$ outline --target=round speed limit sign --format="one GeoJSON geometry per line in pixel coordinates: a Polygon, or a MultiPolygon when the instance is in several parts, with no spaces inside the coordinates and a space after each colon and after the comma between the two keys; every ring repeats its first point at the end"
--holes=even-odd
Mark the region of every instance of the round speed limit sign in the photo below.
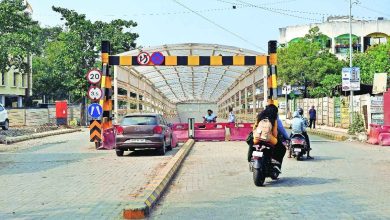
{"type": "Polygon", "coordinates": [[[89,88],[88,93],[88,97],[93,100],[97,100],[101,98],[102,96],[102,90],[100,88],[92,86],[92,87],[89,88]]]}
{"type": "Polygon", "coordinates": [[[89,83],[94,84],[95,84],[99,83],[102,77],[102,72],[100,70],[96,69],[94,69],[90,70],[87,74],[87,78],[89,82],[89,83]]]}

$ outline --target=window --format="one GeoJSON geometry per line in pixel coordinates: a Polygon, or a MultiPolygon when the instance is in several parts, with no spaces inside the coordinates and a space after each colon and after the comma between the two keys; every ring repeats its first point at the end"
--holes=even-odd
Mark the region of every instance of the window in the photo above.
{"type": "Polygon", "coordinates": [[[122,88],[118,88],[118,95],[127,95],[127,90],[126,90],[122,88]]]}
{"type": "Polygon", "coordinates": [[[17,84],[17,77],[18,73],[14,72],[13,76],[14,74],[13,82],[13,86],[15,86],[16,88],[17,84]]]}
{"type": "Polygon", "coordinates": [[[122,119],[121,125],[125,126],[134,125],[157,125],[157,122],[156,117],[152,116],[129,116],[131,117],[126,117],[122,119]]]}
{"type": "Polygon", "coordinates": [[[383,44],[385,44],[387,42],[387,38],[385,37],[372,37],[370,40],[370,45],[383,44]]]}
{"type": "Polygon", "coordinates": [[[24,88],[28,86],[26,86],[27,84],[27,74],[23,74],[22,77],[22,85],[20,85],[24,88]]]}
{"type": "Polygon", "coordinates": [[[6,80],[6,77],[5,72],[2,72],[1,75],[1,85],[6,85],[6,82],[5,84],[6,80]]]}

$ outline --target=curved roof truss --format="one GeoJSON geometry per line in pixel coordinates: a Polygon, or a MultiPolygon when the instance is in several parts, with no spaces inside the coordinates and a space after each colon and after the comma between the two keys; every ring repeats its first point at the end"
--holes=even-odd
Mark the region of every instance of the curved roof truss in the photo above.
{"type": "MultiPolygon", "coordinates": [[[[155,88],[173,103],[191,102],[198,101],[216,102],[224,92],[238,80],[255,68],[254,66],[174,66],[170,67],[164,66],[131,66],[126,70],[135,72],[153,84],[155,88]]],[[[213,44],[206,44],[187,43],[181,44],[164,45],[153,47],[138,49],[126,52],[118,55],[127,55],[136,56],[142,51],[151,54],[156,51],[160,52],[165,56],[191,56],[195,55],[202,56],[248,56],[265,55],[262,53],[245,49],[223,45],[213,44]]]]}

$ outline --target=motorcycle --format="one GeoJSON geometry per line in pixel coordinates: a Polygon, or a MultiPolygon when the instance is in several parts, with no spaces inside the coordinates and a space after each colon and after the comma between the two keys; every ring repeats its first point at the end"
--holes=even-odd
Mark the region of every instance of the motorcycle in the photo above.
{"type": "Polygon", "coordinates": [[[276,180],[281,172],[278,166],[281,165],[277,161],[272,159],[271,156],[272,151],[270,146],[262,145],[255,145],[253,146],[257,149],[252,153],[252,159],[250,163],[250,171],[253,172],[253,180],[255,185],[258,186],[263,186],[265,181],[266,176],[272,178],[270,179],[276,180]]]}
{"type": "Polygon", "coordinates": [[[308,147],[305,138],[302,134],[293,134],[291,138],[290,144],[289,147],[289,153],[290,157],[293,156],[298,162],[308,151],[308,147]]]}

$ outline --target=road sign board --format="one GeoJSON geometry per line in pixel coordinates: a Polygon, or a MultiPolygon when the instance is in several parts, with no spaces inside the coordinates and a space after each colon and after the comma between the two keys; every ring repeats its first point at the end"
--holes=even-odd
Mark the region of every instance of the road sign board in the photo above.
{"type": "Polygon", "coordinates": [[[285,95],[291,93],[292,90],[291,85],[285,85],[287,86],[283,86],[282,89],[282,94],[285,95]]]}
{"type": "Polygon", "coordinates": [[[359,91],[360,89],[360,68],[358,67],[353,67],[351,68],[342,68],[342,91],[359,91]]]}
{"type": "Polygon", "coordinates": [[[88,78],[89,83],[94,84],[95,84],[99,83],[102,77],[102,72],[100,70],[96,69],[91,69],[93,70],[88,71],[87,76],[87,80],[88,78]]]}
{"type": "Polygon", "coordinates": [[[160,52],[154,52],[151,56],[151,62],[155,65],[159,65],[163,64],[164,60],[164,55],[160,52]]]}
{"type": "Polygon", "coordinates": [[[146,52],[141,52],[137,57],[137,61],[139,65],[147,65],[150,61],[150,55],[146,52]]]}
{"type": "Polygon", "coordinates": [[[103,111],[102,107],[101,105],[97,103],[95,103],[91,104],[88,108],[88,114],[93,118],[98,118],[102,115],[103,111]]]}
{"type": "Polygon", "coordinates": [[[100,88],[93,86],[91,86],[88,91],[88,96],[90,99],[95,100],[101,99],[102,95],[102,90],[100,88]]]}
{"type": "Polygon", "coordinates": [[[100,120],[92,120],[91,119],[89,128],[90,130],[90,142],[100,142],[102,140],[101,133],[102,133],[101,130],[102,125],[100,120]]]}

